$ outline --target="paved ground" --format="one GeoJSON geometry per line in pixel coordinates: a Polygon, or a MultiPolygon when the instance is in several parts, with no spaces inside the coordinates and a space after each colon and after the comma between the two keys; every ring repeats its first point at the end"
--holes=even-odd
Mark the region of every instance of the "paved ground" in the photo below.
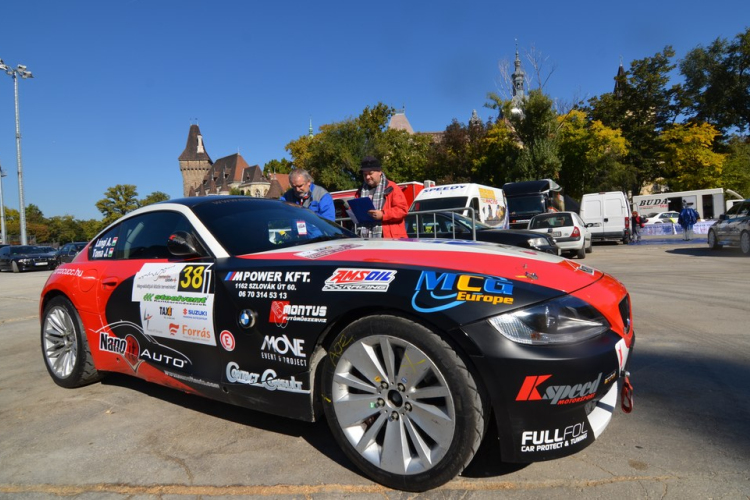
{"type": "Polygon", "coordinates": [[[686,242],[676,238],[648,239],[639,245],[597,244],[584,262],[617,276],[628,288],[633,300],[637,341],[631,368],[636,395],[634,412],[628,416],[617,410],[610,426],[596,443],[577,455],[560,460],[523,466],[502,465],[493,450],[483,449],[463,476],[434,491],[417,496],[386,489],[362,477],[338,450],[324,422],[310,424],[272,417],[146,384],[134,379],[113,376],[83,389],[65,390],[54,385],[45,371],[39,348],[38,295],[49,272],[0,273],[0,498],[46,499],[51,498],[103,499],[294,498],[459,498],[486,499],[713,498],[750,499],[750,334],[748,326],[750,260],[733,248],[711,253],[703,240],[686,242]]]}

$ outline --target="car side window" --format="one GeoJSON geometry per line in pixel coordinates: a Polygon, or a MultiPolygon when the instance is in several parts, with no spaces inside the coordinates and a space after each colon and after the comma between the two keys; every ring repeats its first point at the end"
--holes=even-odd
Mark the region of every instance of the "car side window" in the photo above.
{"type": "Polygon", "coordinates": [[[127,220],[123,222],[118,243],[116,249],[116,253],[125,259],[167,259],[172,257],[167,247],[167,242],[170,235],[176,231],[185,231],[192,232],[191,226],[182,214],[175,212],[164,211],[147,213],[127,220]]]}
{"type": "Polygon", "coordinates": [[[172,257],[167,248],[167,242],[170,235],[176,231],[185,231],[194,233],[192,226],[181,213],[165,211],[147,213],[124,221],[103,234],[94,241],[89,250],[89,258],[93,260],[108,259],[166,259],[172,257]]]}

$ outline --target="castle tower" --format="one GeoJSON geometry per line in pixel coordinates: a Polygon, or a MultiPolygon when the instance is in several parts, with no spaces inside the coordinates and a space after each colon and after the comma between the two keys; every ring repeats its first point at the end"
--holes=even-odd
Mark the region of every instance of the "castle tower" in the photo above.
{"type": "Polygon", "coordinates": [[[523,106],[523,102],[526,98],[524,86],[525,84],[525,73],[521,66],[521,61],[519,57],[518,48],[516,43],[516,49],[514,65],[514,72],[511,76],[513,81],[511,112],[514,113],[522,113],[523,106]]]}
{"type": "Polygon", "coordinates": [[[186,148],[178,158],[183,179],[183,196],[188,197],[193,190],[200,186],[206,174],[209,170],[213,163],[206,151],[201,133],[197,124],[190,125],[186,148]]]}

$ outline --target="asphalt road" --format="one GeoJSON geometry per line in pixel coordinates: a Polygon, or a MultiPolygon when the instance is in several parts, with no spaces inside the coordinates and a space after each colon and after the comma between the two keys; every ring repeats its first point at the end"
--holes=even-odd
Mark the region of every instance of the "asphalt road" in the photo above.
{"type": "Polygon", "coordinates": [[[104,382],[71,391],[55,386],[45,370],[39,346],[38,297],[49,271],[0,275],[0,498],[154,499],[217,498],[472,498],[547,499],[650,498],[669,499],[716,498],[748,500],[750,491],[750,260],[735,249],[708,252],[703,238],[689,242],[674,239],[648,239],[641,245],[597,245],[584,262],[618,277],[628,288],[632,296],[637,341],[631,364],[636,406],[630,415],[617,411],[611,424],[597,442],[579,454],[564,459],[525,466],[504,466],[493,449],[482,449],[465,474],[437,490],[418,495],[389,490],[363,478],[339,451],[324,421],[312,424],[273,417],[173,391],[121,376],[109,376],[104,382]]]}

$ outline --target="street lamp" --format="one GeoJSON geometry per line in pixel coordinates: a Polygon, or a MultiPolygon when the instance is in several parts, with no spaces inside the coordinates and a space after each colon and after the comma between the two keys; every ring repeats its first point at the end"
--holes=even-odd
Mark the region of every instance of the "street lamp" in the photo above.
{"type": "Polygon", "coordinates": [[[2,234],[2,240],[0,243],[7,243],[6,222],[5,218],[4,205],[4,201],[2,185],[2,178],[8,175],[3,171],[0,165],[0,230],[2,234]]]}
{"type": "Polygon", "coordinates": [[[16,140],[18,173],[18,185],[19,193],[21,245],[27,245],[26,221],[24,198],[23,193],[22,163],[21,156],[21,141],[19,111],[18,86],[18,76],[24,79],[33,78],[32,74],[25,65],[18,64],[16,68],[10,68],[0,58],[0,70],[4,71],[14,79],[15,112],[16,140]]]}

